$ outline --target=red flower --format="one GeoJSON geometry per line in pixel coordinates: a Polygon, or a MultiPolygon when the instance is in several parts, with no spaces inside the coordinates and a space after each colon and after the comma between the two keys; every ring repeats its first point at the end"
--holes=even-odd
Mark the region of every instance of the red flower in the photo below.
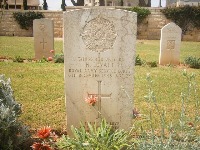
{"type": "Polygon", "coordinates": [[[52,61],[54,59],[52,57],[48,57],[47,59],[48,61],[52,61]]]}
{"type": "Polygon", "coordinates": [[[31,146],[33,149],[34,150],[52,150],[52,147],[51,149],[50,145],[43,144],[41,143],[36,143],[36,142],[31,146]]]}
{"type": "Polygon", "coordinates": [[[191,121],[190,123],[189,121],[188,126],[193,127],[194,127],[194,125],[191,121]]]}
{"type": "Polygon", "coordinates": [[[45,127],[41,129],[37,132],[37,136],[40,138],[44,139],[48,137],[49,137],[51,130],[51,128],[49,127],[45,127]]]}
{"type": "Polygon", "coordinates": [[[50,53],[54,53],[55,51],[54,50],[50,50],[50,53]]]}
{"type": "Polygon", "coordinates": [[[91,95],[90,97],[86,98],[85,99],[86,103],[91,104],[89,105],[95,106],[93,105],[97,102],[97,98],[96,95],[91,95]]]}

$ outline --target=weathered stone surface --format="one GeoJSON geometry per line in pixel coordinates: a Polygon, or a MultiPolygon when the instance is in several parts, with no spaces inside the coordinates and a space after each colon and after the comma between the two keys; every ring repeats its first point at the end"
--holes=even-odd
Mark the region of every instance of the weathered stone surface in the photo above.
{"type": "Polygon", "coordinates": [[[182,32],[181,28],[174,23],[170,23],[166,25],[161,29],[160,52],[159,59],[159,64],[164,65],[170,64],[177,65],[179,64],[180,58],[180,54],[181,36],[182,32]]]}
{"type": "Polygon", "coordinates": [[[79,126],[81,121],[84,125],[86,122],[97,123],[104,117],[115,128],[121,128],[128,129],[132,126],[133,88],[134,61],[135,47],[137,25],[136,24],[136,15],[135,13],[122,10],[108,9],[94,9],[85,9],[70,11],[64,13],[64,45],[65,67],[65,83],[67,122],[67,129],[70,129],[70,125],[79,126]],[[85,102],[85,98],[89,97],[94,97],[97,101],[94,106],[92,106],[85,102]],[[126,91],[129,95],[127,97],[126,91]]]}
{"type": "Polygon", "coordinates": [[[34,41],[35,57],[36,59],[40,59],[44,58],[53,57],[54,54],[50,52],[50,50],[54,50],[54,28],[53,21],[48,19],[35,19],[33,22],[33,29],[34,41]]]}

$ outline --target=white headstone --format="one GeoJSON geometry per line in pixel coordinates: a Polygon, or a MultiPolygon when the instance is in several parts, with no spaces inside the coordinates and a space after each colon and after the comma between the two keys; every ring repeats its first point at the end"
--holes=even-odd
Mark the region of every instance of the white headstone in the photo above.
{"type": "Polygon", "coordinates": [[[166,25],[161,29],[160,52],[159,59],[159,64],[161,65],[165,65],[169,64],[178,65],[180,61],[180,54],[181,36],[182,32],[181,28],[174,23],[170,23],[166,25]]]}
{"type": "Polygon", "coordinates": [[[133,92],[134,56],[135,52],[136,32],[137,28],[136,21],[136,13],[120,10],[101,8],[94,8],[92,9],[85,9],[70,11],[64,13],[64,48],[65,70],[65,86],[66,100],[67,122],[67,129],[70,129],[71,125],[78,127],[81,121],[85,125],[88,121],[92,124],[99,121],[104,118],[115,128],[129,129],[132,125],[133,92]],[[89,97],[95,97],[97,101],[94,106],[87,103],[84,100],[89,97]]]}
{"type": "Polygon", "coordinates": [[[33,29],[34,41],[35,57],[36,59],[40,59],[44,58],[53,57],[54,53],[53,53],[49,51],[54,50],[54,25],[52,20],[46,19],[35,19],[33,22],[33,29]]]}

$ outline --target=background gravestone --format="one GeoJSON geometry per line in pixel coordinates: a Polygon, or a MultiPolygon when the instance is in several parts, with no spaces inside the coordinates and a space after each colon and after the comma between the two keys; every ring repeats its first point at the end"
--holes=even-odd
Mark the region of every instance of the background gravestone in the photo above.
{"type": "Polygon", "coordinates": [[[160,52],[159,59],[159,64],[164,65],[171,64],[175,65],[179,65],[180,59],[180,54],[181,36],[182,32],[181,28],[174,23],[170,23],[166,25],[161,29],[160,52]]]}
{"type": "Polygon", "coordinates": [[[122,128],[127,129],[132,126],[132,120],[133,114],[132,110],[133,106],[133,88],[134,61],[136,34],[137,27],[136,22],[136,13],[120,10],[101,8],[94,8],[92,9],[85,9],[70,11],[64,13],[64,48],[65,70],[65,86],[66,100],[67,122],[67,129],[69,129],[72,124],[76,127],[80,125],[80,121],[85,125],[88,121],[92,124],[101,120],[101,118],[105,118],[109,124],[113,125],[114,128],[122,128]],[[97,97],[97,103],[93,106],[92,106],[85,102],[85,98],[92,96],[97,97]],[[130,98],[126,95],[126,91],[129,94],[130,98]]]}
{"type": "Polygon", "coordinates": [[[36,59],[40,59],[44,58],[53,57],[54,54],[50,52],[50,50],[54,50],[54,28],[53,21],[48,19],[35,19],[33,22],[33,29],[34,41],[35,57],[36,59]]]}

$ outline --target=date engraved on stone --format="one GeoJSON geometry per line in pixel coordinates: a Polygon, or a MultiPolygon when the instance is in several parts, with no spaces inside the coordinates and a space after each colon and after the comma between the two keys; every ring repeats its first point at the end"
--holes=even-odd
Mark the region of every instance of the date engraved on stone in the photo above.
{"type": "Polygon", "coordinates": [[[98,18],[93,19],[87,23],[83,30],[82,34],[81,35],[84,42],[86,46],[86,49],[88,49],[92,51],[99,52],[103,52],[107,50],[112,49],[117,36],[117,34],[115,30],[115,28],[112,22],[106,19],[101,17],[96,17],[98,18]]]}

